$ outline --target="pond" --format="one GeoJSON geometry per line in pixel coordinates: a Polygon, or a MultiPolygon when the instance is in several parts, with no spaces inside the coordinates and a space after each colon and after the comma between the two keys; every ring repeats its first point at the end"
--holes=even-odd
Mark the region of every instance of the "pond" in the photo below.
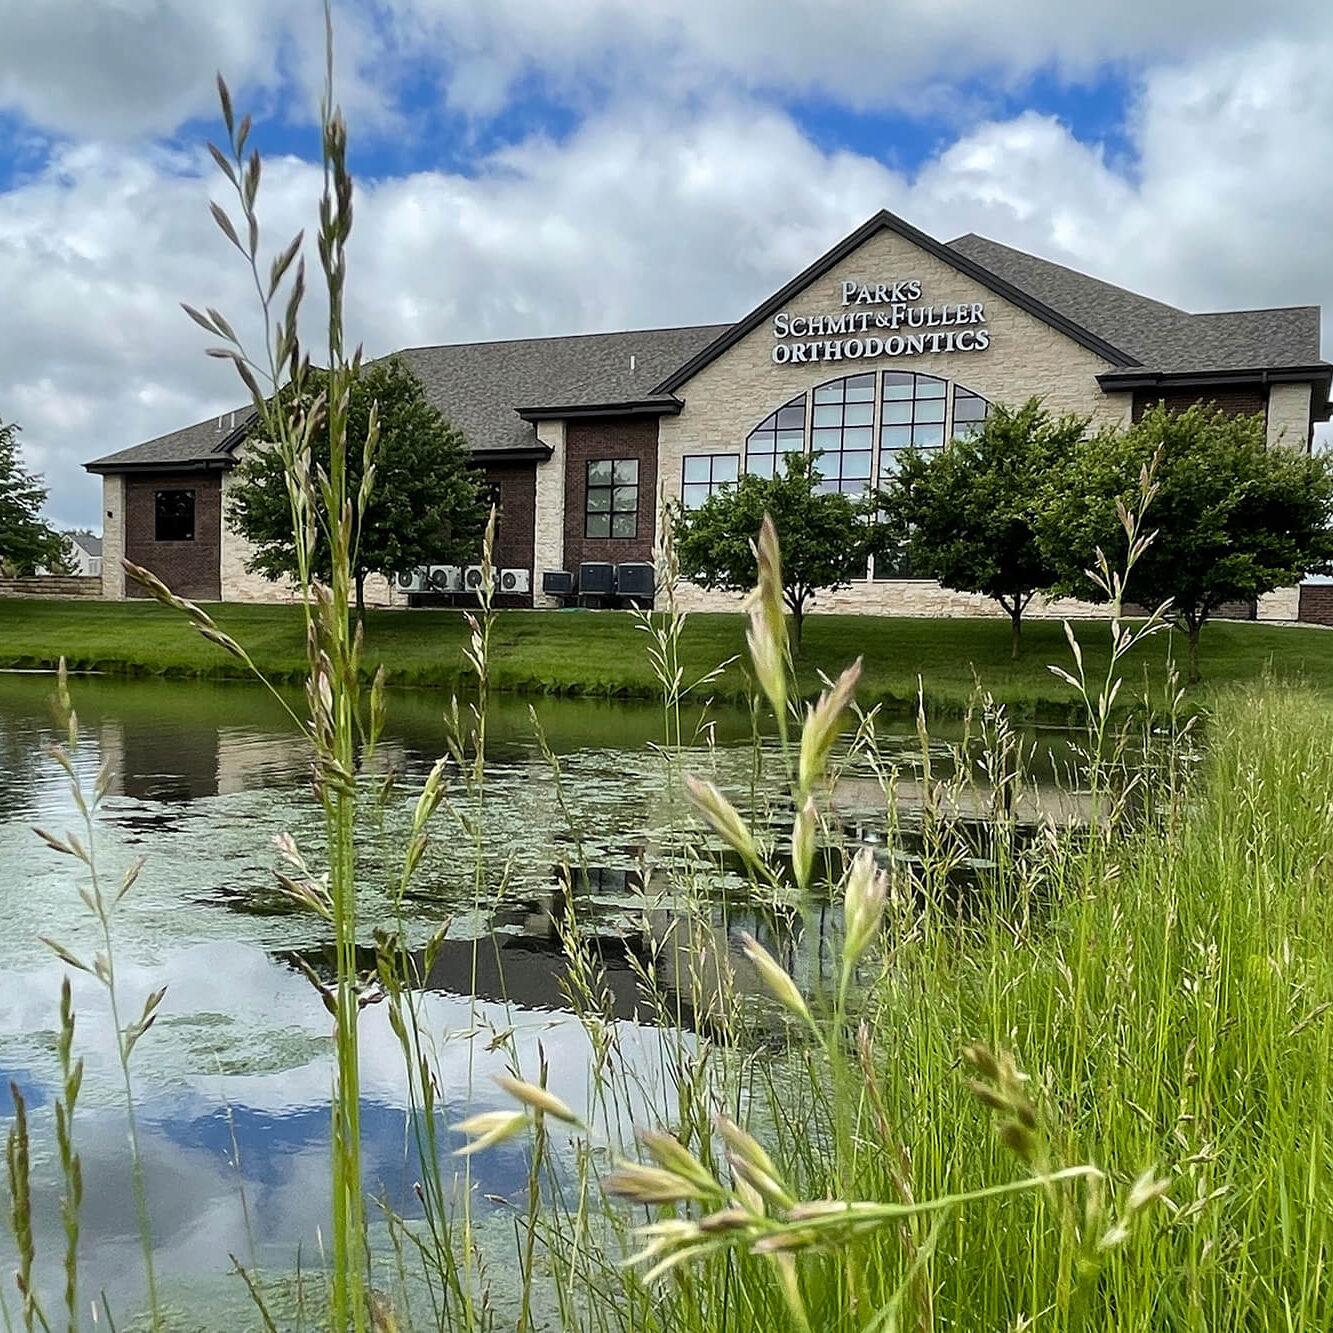
{"type": "MultiPolygon", "coordinates": [[[[187,1312],[181,1327],[248,1327],[257,1322],[228,1256],[274,1272],[315,1265],[327,1211],[328,1106],[333,1067],[328,1015],[296,960],[323,968],[330,934],[316,918],[290,911],[275,889],[273,837],[288,830],[317,859],[324,828],[306,781],[307,753],[278,700],[250,685],[80,679],[71,682],[83,737],[75,761],[89,788],[104,761],[112,773],[95,843],[102,878],[113,884],[136,857],[146,857],[138,883],[119,909],[114,945],[124,1011],[135,1014],[150,990],[167,987],[157,1022],[134,1052],[135,1094],[159,1277],[170,1304],[187,1312]]],[[[422,690],[394,692],[376,768],[397,771],[398,792],[365,818],[363,943],[376,925],[396,928],[417,948],[448,921],[449,935],[427,979],[427,1022],[440,1035],[446,1121],[503,1103],[489,1078],[507,1063],[492,1034],[511,1033],[524,1068],[534,1069],[539,1042],[551,1066],[551,1088],[578,1110],[588,1104],[588,1042],[565,997],[560,930],[571,910],[605,962],[609,1005],[648,1087],[659,1076],[661,1035],[643,1006],[635,960],[669,942],[675,916],[661,867],[690,856],[677,831],[689,825],[671,771],[702,770],[741,794],[763,785],[748,712],[695,710],[686,718],[693,742],[670,763],[659,749],[661,710],[651,705],[537,698],[532,708],[560,774],[537,740],[527,700],[495,699],[488,720],[488,766],[481,812],[453,774],[449,801],[410,896],[396,902],[390,884],[412,799],[446,743],[445,696],[422,690]],[[483,820],[484,875],[456,815],[483,820]]],[[[0,934],[7,952],[0,984],[0,1088],[14,1083],[28,1104],[34,1148],[35,1218],[41,1277],[57,1308],[62,1243],[52,1107],[62,967],[40,937],[90,956],[101,944],[79,893],[78,866],[43,846],[31,829],[77,827],[67,779],[43,748],[59,737],[49,709],[51,676],[0,674],[0,934]]],[[[78,1049],[88,1063],[75,1134],[84,1172],[83,1293],[104,1293],[119,1326],[143,1299],[122,1090],[105,995],[89,976],[73,973],[78,1049]]],[[[381,1004],[362,1014],[363,1133],[367,1190],[410,1215],[417,1172],[407,1145],[407,1090],[399,1051],[381,1004]]],[[[720,859],[707,882],[716,897],[716,948],[732,954],[738,931],[771,932],[773,904],[755,901],[720,859]]],[[[868,769],[850,774],[838,807],[849,837],[884,841],[884,794],[868,769]]],[[[503,1147],[470,1160],[476,1197],[521,1197],[527,1174],[522,1148],[503,1147]]],[[[909,833],[919,741],[907,725],[881,739],[906,774],[899,793],[909,833]]],[[[1066,737],[1037,737],[1042,772],[1068,761],[1066,737]]],[[[0,1093],[0,1131],[12,1110],[0,1093]]],[[[0,1268],[13,1266],[0,1238],[0,1268]]]]}

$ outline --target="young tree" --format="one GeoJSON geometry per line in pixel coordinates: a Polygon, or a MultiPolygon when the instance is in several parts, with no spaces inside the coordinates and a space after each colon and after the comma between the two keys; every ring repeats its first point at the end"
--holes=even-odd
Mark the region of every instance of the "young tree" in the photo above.
{"type": "MultiPolygon", "coordinates": [[[[358,612],[364,614],[364,579],[371,572],[390,576],[426,563],[465,563],[478,553],[488,508],[476,473],[471,469],[464,439],[428,401],[420,381],[398,357],[366,365],[352,385],[349,408],[347,461],[349,494],[360,487],[371,403],[377,403],[380,436],[374,463],[374,489],[356,540],[355,590],[358,612]]],[[[266,444],[256,427],[246,445],[230,493],[226,520],[256,547],[248,567],[271,578],[297,575],[296,551],[284,467],[278,452],[266,444]]],[[[316,543],[314,575],[327,580],[330,572],[330,546],[322,533],[316,543]]],[[[328,470],[329,448],[326,434],[315,446],[313,462],[328,470]]],[[[324,389],[326,375],[312,370],[306,391],[316,394],[324,389]]]]}
{"type": "Polygon", "coordinates": [[[1053,584],[1058,572],[1038,544],[1035,528],[1040,491],[1052,473],[1067,464],[1086,429],[1087,419],[1072,416],[1054,420],[1034,397],[1018,410],[995,405],[979,431],[970,438],[953,440],[939,451],[904,453],[893,482],[879,497],[885,525],[879,548],[890,542],[907,551],[913,571],[935,578],[946,587],[994,598],[1011,617],[1011,657],[1020,657],[1022,615],[1035,594],[1053,584]]]}
{"type": "Polygon", "coordinates": [[[714,493],[699,509],[681,513],[676,535],[682,574],[705,587],[742,591],[755,586],[758,565],[753,547],[765,514],[771,515],[781,541],[783,596],[793,618],[793,646],[799,651],[804,616],[816,590],[842,588],[865,570],[871,531],[865,520],[865,505],[843,494],[820,492],[816,455],[788,454],[783,475],[765,478],[745,474],[735,485],[714,493]]]}
{"type": "Polygon", "coordinates": [[[1115,564],[1127,544],[1116,502],[1128,505],[1138,492],[1141,470],[1155,458],[1157,492],[1146,517],[1155,537],[1135,567],[1131,593],[1139,603],[1157,606],[1169,599],[1176,624],[1187,636],[1187,681],[1199,681],[1199,632],[1222,603],[1251,600],[1326,567],[1333,556],[1333,476],[1328,461],[1281,445],[1268,447],[1263,416],[1233,417],[1211,406],[1196,405],[1181,413],[1155,408],[1129,429],[1103,433],[1081,444],[1070,467],[1049,487],[1039,526],[1040,545],[1060,571],[1056,586],[1069,594],[1096,600],[1106,598],[1086,576],[1099,546],[1115,564]]]}
{"type": "Polygon", "coordinates": [[[48,491],[41,483],[41,478],[29,473],[18,454],[17,434],[20,428],[16,424],[0,422],[0,568],[13,577],[31,575],[40,567],[54,568],[63,564],[69,555],[67,538],[40,518],[48,491]]]}

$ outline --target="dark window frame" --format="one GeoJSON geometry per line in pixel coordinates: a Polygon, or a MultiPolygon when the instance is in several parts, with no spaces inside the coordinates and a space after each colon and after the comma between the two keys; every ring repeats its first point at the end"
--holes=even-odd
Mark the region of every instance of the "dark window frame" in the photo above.
{"type": "Polygon", "coordinates": [[[944,378],[919,372],[884,371],[882,375],[879,395],[880,405],[880,422],[878,440],[878,477],[881,483],[895,474],[893,470],[885,465],[887,460],[911,449],[924,453],[942,448],[948,439],[950,395],[951,382],[944,378]],[[909,403],[910,409],[907,421],[887,421],[886,409],[890,403],[909,403]],[[939,421],[919,419],[918,404],[940,403],[941,415],[939,421]],[[911,395],[888,397],[889,384],[900,385],[904,381],[900,377],[910,377],[911,395]],[[917,443],[918,427],[939,429],[938,443],[917,443]],[[905,429],[908,433],[908,443],[900,445],[887,443],[888,431],[905,429]],[[940,387],[940,393],[921,394],[922,383],[940,387]]]}
{"type": "Polygon", "coordinates": [[[635,540],[638,534],[640,460],[636,458],[618,459],[589,459],[585,466],[584,539],[589,540],[635,540]],[[610,467],[611,479],[608,483],[593,482],[593,468],[610,467]],[[632,532],[616,532],[616,519],[629,515],[632,520],[632,532]],[[607,531],[603,533],[591,531],[594,520],[607,519],[607,531]],[[593,496],[606,496],[606,508],[593,509],[593,496]],[[632,508],[622,502],[627,498],[623,492],[632,492],[632,508]],[[621,479],[632,469],[633,481],[621,479]]]}
{"type": "Polygon", "coordinates": [[[750,431],[746,437],[742,471],[746,474],[769,478],[776,474],[782,460],[790,453],[802,454],[806,451],[807,431],[809,416],[807,393],[803,392],[779,407],[750,431]],[[780,445],[778,436],[800,434],[799,443],[789,440],[780,445]]]}
{"type": "Polygon", "coordinates": [[[980,429],[992,409],[992,402],[976,392],[957,382],[953,382],[950,404],[950,439],[969,439],[980,429]],[[960,402],[969,403],[974,401],[980,403],[983,409],[980,418],[969,416],[962,424],[968,428],[966,434],[959,431],[958,413],[960,402]]]}
{"type": "Polygon", "coordinates": [[[159,543],[192,542],[196,539],[197,495],[193,488],[172,488],[154,491],[154,541],[159,543]],[[188,497],[188,518],[183,510],[173,513],[167,511],[165,505],[168,497],[188,497]],[[163,535],[164,526],[170,529],[174,526],[178,530],[186,530],[185,535],[163,535]]]}
{"type": "Polygon", "coordinates": [[[685,454],[682,459],[681,486],[681,500],[683,509],[690,510],[700,507],[689,503],[689,493],[691,489],[706,488],[703,502],[725,487],[737,484],[742,474],[742,456],[735,452],[685,454]],[[703,459],[709,460],[709,476],[707,481],[690,481],[686,475],[688,463],[703,459]],[[734,475],[730,477],[716,478],[716,466],[721,459],[734,464],[734,475]]]}

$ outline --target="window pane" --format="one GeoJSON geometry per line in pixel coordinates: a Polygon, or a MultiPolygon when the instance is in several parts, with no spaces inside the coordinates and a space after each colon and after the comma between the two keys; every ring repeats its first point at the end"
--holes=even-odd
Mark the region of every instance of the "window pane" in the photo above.
{"type": "Polygon", "coordinates": [[[800,429],[804,426],[805,414],[804,403],[793,405],[789,405],[779,410],[776,415],[776,424],[779,429],[800,429]]]}
{"type": "Polygon", "coordinates": [[[917,380],[915,397],[928,399],[945,397],[945,381],[931,377],[918,375],[917,380]]]}
{"type": "Polygon", "coordinates": [[[842,431],[837,427],[830,429],[815,429],[812,433],[812,450],[816,451],[825,450],[835,450],[839,448],[842,435],[842,431]]]}
{"type": "Polygon", "coordinates": [[[637,459],[617,460],[612,467],[615,484],[637,484],[639,473],[639,463],[637,459]]]}
{"type": "Polygon", "coordinates": [[[707,454],[697,456],[685,456],[683,464],[683,479],[686,483],[693,482],[707,482],[710,478],[710,474],[712,459],[707,454]]]}
{"type": "Polygon", "coordinates": [[[869,480],[871,472],[871,452],[854,452],[843,454],[842,471],[843,479],[869,480]]]}
{"type": "Polygon", "coordinates": [[[918,400],[915,404],[915,419],[919,422],[944,422],[945,401],[941,399],[922,401],[918,400]]]}
{"type": "Polygon", "coordinates": [[[911,442],[911,426],[893,425],[884,427],[882,434],[882,445],[887,448],[898,448],[908,446],[911,442]]]}
{"type": "Polygon", "coordinates": [[[914,428],[913,437],[913,444],[919,447],[935,447],[942,445],[944,432],[943,423],[921,425],[914,428]]]}
{"type": "Polygon", "coordinates": [[[880,469],[881,477],[890,478],[896,475],[899,469],[899,450],[886,450],[881,453],[880,469]]]}
{"type": "Polygon", "coordinates": [[[194,490],[173,490],[155,492],[155,541],[194,541],[195,494],[194,490]]]}
{"type": "Polygon", "coordinates": [[[874,390],[874,372],[848,378],[845,382],[846,390],[846,398],[848,402],[861,401],[872,401],[874,390]]]}
{"type": "Polygon", "coordinates": [[[707,484],[686,484],[683,488],[683,502],[686,509],[696,509],[705,502],[709,496],[709,488],[707,484]]]}
{"type": "Polygon", "coordinates": [[[588,463],[588,486],[596,486],[610,485],[612,481],[612,472],[613,466],[610,460],[604,461],[593,461],[588,463]]]}
{"type": "Polygon", "coordinates": [[[791,452],[802,452],[804,448],[804,432],[800,430],[783,430],[778,433],[776,438],[777,452],[783,454],[791,452]]]}
{"type": "Polygon", "coordinates": [[[609,487],[590,488],[587,495],[587,512],[605,512],[610,510],[612,493],[609,487]]]}
{"type": "Polygon", "coordinates": [[[590,538],[604,538],[610,536],[610,515],[603,513],[588,513],[586,523],[586,536],[590,538]]]}
{"type": "Polygon", "coordinates": [[[886,401],[883,406],[882,413],[882,420],[885,425],[900,423],[910,423],[912,414],[912,402],[908,401],[886,401]]]}
{"type": "Polygon", "coordinates": [[[836,381],[832,383],[819,386],[814,390],[813,400],[815,404],[828,403],[841,403],[843,399],[843,381],[836,381]]]}
{"type": "Polygon", "coordinates": [[[845,408],[843,421],[848,425],[859,425],[870,426],[873,422],[873,402],[868,402],[849,403],[845,408]]]}
{"type": "Polygon", "coordinates": [[[616,513],[636,512],[638,505],[638,486],[620,486],[615,488],[612,508],[616,513]]]}
{"type": "Polygon", "coordinates": [[[713,462],[712,477],[714,482],[724,482],[737,480],[739,472],[739,458],[735,455],[714,456],[713,462]]]}
{"type": "Polygon", "coordinates": [[[911,373],[897,372],[885,372],[884,377],[883,397],[885,401],[900,399],[910,399],[913,395],[913,385],[914,377],[911,373]]]}
{"type": "Polygon", "coordinates": [[[774,474],[774,458],[770,455],[752,455],[747,460],[747,472],[760,478],[771,478],[774,474]]]}
{"type": "Polygon", "coordinates": [[[843,433],[843,449],[868,449],[872,446],[873,434],[873,429],[869,426],[848,427],[843,433]]]}
{"type": "Polygon", "coordinates": [[[615,513],[612,518],[612,536],[620,538],[633,538],[636,534],[637,525],[636,514],[632,513],[615,513]]]}
{"type": "Polygon", "coordinates": [[[836,426],[841,424],[843,417],[843,408],[841,404],[829,404],[816,406],[813,413],[813,423],[814,427],[827,426],[836,426]]]}

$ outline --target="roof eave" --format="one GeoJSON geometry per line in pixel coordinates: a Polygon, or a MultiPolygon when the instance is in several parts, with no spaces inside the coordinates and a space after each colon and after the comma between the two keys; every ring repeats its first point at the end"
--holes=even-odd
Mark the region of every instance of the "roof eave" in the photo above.
{"type": "Polygon", "coordinates": [[[516,413],[526,421],[533,422],[545,420],[570,419],[613,416],[666,415],[677,415],[682,411],[684,403],[670,394],[646,399],[594,404],[585,403],[538,407],[534,406],[515,408],[516,413]]]}
{"type": "Polygon", "coordinates": [[[809,267],[656,386],[653,393],[673,392],[843,259],[852,254],[881,230],[890,230],[984,286],[1012,304],[1035,316],[1116,366],[1138,365],[1138,358],[1112,344],[997,275],[886,210],[881,210],[813,263],[809,267]]]}
{"type": "Polygon", "coordinates": [[[1222,368],[1167,371],[1144,369],[1124,369],[1105,372],[1097,376],[1099,385],[1107,391],[1166,386],[1183,388],[1241,386],[1307,382],[1324,385],[1326,390],[1333,379],[1333,363],[1319,362],[1306,365],[1274,367],[1222,368]]]}
{"type": "Polygon", "coordinates": [[[133,460],[119,460],[109,457],[83,464],[85,471],[98,475],[161,473],[179,473],[225,471],[236,465],[237,460],[232,457],[212,457],[204,459],[158,460],[137,461],[133,460]]]}

